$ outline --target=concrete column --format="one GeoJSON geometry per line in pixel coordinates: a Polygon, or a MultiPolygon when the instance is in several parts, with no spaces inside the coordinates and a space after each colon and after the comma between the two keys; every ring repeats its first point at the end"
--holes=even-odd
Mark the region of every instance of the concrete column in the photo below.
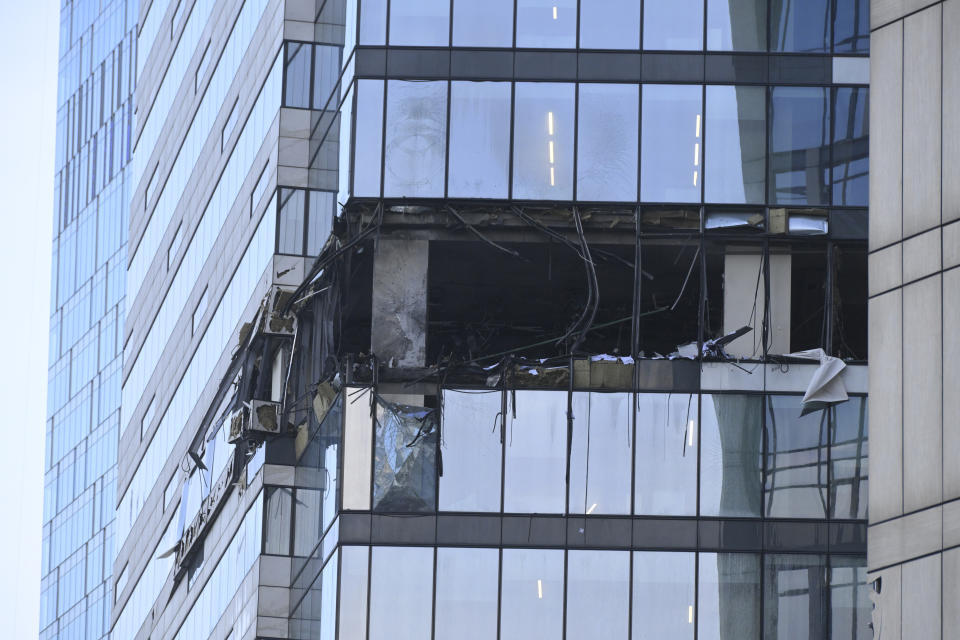
{"type": "Polygon", "coordinates": [[[381,238],[374,261],[372,311],[372,351],[382,362],[405,367],[426,367],[427,279],[429,242],[425,240],[411,240],[403,238],[381,238]]]}

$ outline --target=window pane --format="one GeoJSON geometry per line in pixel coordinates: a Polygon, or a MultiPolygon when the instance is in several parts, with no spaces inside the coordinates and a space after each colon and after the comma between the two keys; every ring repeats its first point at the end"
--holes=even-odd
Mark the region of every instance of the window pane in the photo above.
{"type": "Polygon", "coordinates": [[[865,53],[869,51],[869,20],[870,16],[868,0],[836,0],[836,5],[833,26],[834,52],[852,52],[865,53]]]}
{"type": "Polygon", "coordinates": [[[574,420],[570,467],[570,483],[569,512],[581,514],[630,514],[631,440],[632,419],[630,413],[631,398],[630,394],[583,393],[578,392],[573,395],[574,420]]]}
{"type": "Polygon", "coordinates": [[[388,86],[387,122],[386,129],[384,195],[388,197],[442,197],[444,193],[444,164],[446,140],[446,82],[411,82],[390,80],[388,86]]]}
{"type": "Polygon", "coordinates": [[[499,553],[497,549],[451,548],[439,548],[437,552],[437,574],[435,640],[486,640],[497,636],[497,608],[499,573],[499,553]]]}
{"type": "Polygon", "coordinates": [[[804,0],[800,2],[793,0],[771,0],[770,11],[770,43],[772,51],[795,52],[829,52],[830,48],[829,0],[804,0]]]}
{"type": "Polygon", "coordinates": [[[390,0],[390,45],[441,46],[446,46],[449,42],[449,18],[450,0],[390,0]]]}
{"type": "Polygon", "coordinates": [[[287,44],[285,66],[285,88],[284,103],[286,107],[310,108],[310,80],[311,54],[312,46],[308,44],[292,42],[287,44]]]}
{"type": "Polygon", "coordinates": [[[701,477],[700,514],[707,516],[760,516],[762,487],[761,440],[762,402],[759,396],[719,394],[702,396],[701,433],[701,477]]]}
{"type": "Polygon", "coordinates": [[[636,458],[635,473],[635,513],[647,515],[696,515],[696,500],[697,456],[698,398],[691,394],[638,394],[637,400],[636,458]]]}
{"type": "Polygon", "coordinates": [[[760,633],[760,611],[761,581],[759,556],[754,554],[700,553],[699,558],[698,599],[698,640],[758,640],[760,633]]]}
{"type": "Polygon", "coordinates": [[[300,488],[296,490],[294,505],[294,548],[293,555],[302,557],[310,555],[315,545],[320,541],[321,532],[321,491],[309,489],[300,488]]]}
{"type": "Polygon", "coordinates": [[[516,35],[517,47],[546,48],[572,48],[576,46],[577,0],[517,0],[516,35]]]}
{"type": "Polygon", "coordinates": [[[566,638],[601,638],[605,640],[628,639],[630,571],[630,559],[628,551],[571,551],[568,555],[566,629],[566,638]]]}
{"type": "Polygon", "coordinates": [[[648,202],[699,202],[702,149],[701,103],[702,99],[701,87],[689,85],[654,85],[644,85],[642,95],[641,176],[641,200],[648,202]]]}
{"type": "Polygon", "coordinates": [[[867,399],[862,397],[851,397],[847,402],[837,405],[830,410],[831,418],[831,518],[846,519],[866,519],[868,502],[868,426],[867,399]]]}
{"type": "Polygon", "coordinates": [[[636,201],[637,191],[638,131],[638,85],[590,84],[579,84],[577,199],[588,201],[636,201]]]}
{"type": "Polygon", "coordinates": [[[833,118],[834,125],[833,142],[832,192],[834,205],[864,206],[868,204],[869,185],[868,181],[869,158],[868,118],[869,108],[869,90],[865,88],[836,88],[833,118]]]}
{"type": "Polygon", "coordinates": [[[690,640],[694,637],[695,565],[695,554],[679,552],[633,552],[633,591],[632,638],[690,640]]]}
{"type": "Polygon", "coordinates": [[[827,179],[829,156],[827,145],[830,128],[828,102],[828,88],[773,87],[771,95],[770,159],[769,157],[771,201],[776,203],[820,205],[829,202],[827,179]]]}
{"type": "Polygon", "coordinates": [[[337,85],[340,71],[340,47],[323,45],[315,46],[313,108],[335,110],[339,101],[336,96],[328,102],[337,85]]]}
{"type": "Polygon", "coordinates": [[[513,0],[455,0],[453,22],[453,46],[476,46],[511,47],[513,43],[513,0]]]}
{"type": "Polygon", "coordinates": [[[366,637],[366,626],[369,547],[345,546],[341,550],[341,570],[339,590],[339,640],[349,640],[366,637]]]}
{"type": "Polygon", "coordinates": [[[378,396],[376,411],[376,435],[374,457],[374,510],[385,512],[427,512],[436,510],[437,454],[438,430],[435,411],[424,407],[395,404],[378,396]]]}
{"type": "Polygon", "coordinates": [[[703,50],[703,0],[646,0],[643,4],[644,9],[643,36],[643,48],[647,50],[703,50]]]}
{"type": "Polygon", "coordinates": [[[825,612],[826,569],[825,558],[819,555],[783,555],[765,555],[764,604],[764,640],[818,640],[826,637],[825,612]]]}
{"type": "Polygon", "coordinates": [[[502,445],[501,441],[500,414],[502,396],[500,392],[484,393],[448,391],[444,391],[443,404],[441,450],[443,465],[443,473],[439,479],[439,509],[446,511],[500,511],[502,445]]]}
{"type": "Polygon", "coordinates": [[[400,630],[405,638],[429,638],[431,633],[433,589],[433,548],[411,547],[373,547],[372,554],[369,616],[369,640],[395,640],[400,630]]]}
{"type": "Polygon", "coordinates": [[[450,154],[449,171],[449,196],[454,197],[483,198],[504,198],[508,197],[511,95],[510,83],[453,82],[451,89],[450,154]]]}
{"type": "Polygon", "coordinates": [[[593,0],[581,3],[580,18],[580,47],[588,49],[638,49],[640,45],[640,11],[641,3],[634,0],[593,0]]]}
{"type": "Polygon", "coordinates": [[[345,426],[343,464],[344,480],[342,486],[342,508],[346,510],[368,510],[370,506],[372,454],[372,431],[373,423],[370,413],[370,389],[359,390],[355,388],[346,387],[344,392],[347,399],[345,403],[345,426]]]}
{"type": "Polygon", "coordinates": [[[380,196],[380,184],[383,114],[384,82],[380,80],[369,80],[359,79],[357,83],[357,105],[354,160],[354,184],[353,195],[361,197],[380,196]]]}
{"type": "Polygon", "coordinates": [[[386,14],[387,0],[361,0],[360,9],[359,44],[364,45],[385,45],[386,23],[386,14]]]}
{"type": "Polygon", "coordinates": [[[559,640],[562,636],[563,626],[564,554],[563,550],[541,549],[503,549],[501,608],[501,640],[526,640],[530,639],[559,640]]]}
{"type": "MultiPolygon", "coordinates": [[[[516,391],[515,406],[508,406],[505,437],[506,441],[504,511],[520,513],[561,513],[565,510],[567,409],[566,393],[549,391],[516,391]]],[[[512,405],[514,394],[510,394],[508,402],[512,405]]]]}
{"type": "Polygon", "coordinates": [[[290,555],[291,518],[292,512],[292,489],[284,487],[268,487],[265,491],[266,502],[265,507],[264,553],[275,555],[290,555]]]}
{"type": "Polygon", "coordinates": [[[832,556],[830,574],[830,600],[831,640],[872,640],[871,618],[872,604],[869,598],[870,587],[867,575],[866,559],[861,557],[832,556]]]}
{"type": "Polygon", "coordinates": [[[574,110],[574,85],[567,83],[517,83],[515,91],[514,156],[513,197],[519,199],[568,200],[572,198],[572,190],[574,110]]]}
{"type": "Polygon", "coordinates": [[[706,134],[708,138],[705,151],[706,170],[704,178],[705,200],[712,203],[763,203],[765,191],[766,133],[766,89],[758,87],[708,86],[706,108],[706,134]]]}
{"type": "Polygon", "coordinates": [[[766,0],[708,0],[707,33],[707,49],[717,51],[766,51],[766,0]]]}
{"type": "Polygon", "coordinates": [[[307,256],[317,256],[323,247],[330,233],[334,214],[334,193],[325,191],[309,191],[308,202],[309,215],[307,229],[307,256]]]}
{"type": "Polygon", "coordinates": [[[791,517],[826,518],[827,482],[827,448],[828,424],[827,411],[822,410],[800,417],[802,409],[800,396],[767,396],[766,434],[767,452],[764,501],[766,517],[791,517]]]}
{"type": "Polygon", "coordinates": [[[304,237],[304,200],[305,192],[301,189],[290,189],[280,188],[280,208],[278,224],[278,252],[282,254],[289,254],[298,255],[302,254],[304,237]]]}

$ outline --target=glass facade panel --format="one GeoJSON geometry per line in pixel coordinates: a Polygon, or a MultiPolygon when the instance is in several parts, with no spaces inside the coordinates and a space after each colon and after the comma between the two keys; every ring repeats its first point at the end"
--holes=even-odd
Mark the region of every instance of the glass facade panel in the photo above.
{"type": "Polygon", "coordinates": [[[816,640],[827,637],[826,630],[825,602],[827,585],[827,570],[825,557],[817,555],[769,554],[765,556],[764,597],[764,640],[800,640],[805,639],[816,640]]]}
{"type": "Polygon", "coordinates": [[[577,0],[517,0],[516,13],[516,47],[521,48],[572,48],[576,46],[577,10],[577,0]]]}
{"type": "Polygon", "coordinates": [[[334,46],[314,45],[313,82],[313,109],[335,110],[337,103],[337,95],[331,96],[337,92],[338,87],[337,83],[340,71],[340,55],[341,47],[334,46]]]}
{"type": "Polygon", "coordinates": [[[306,256],[317,256],[320,252],[329,237],[335,213],[335,198],[333,192],[323,191],[308,191],[308,213],[306,247],[306,256]]]}
{"type": "Polygon", "coordinates": [[[766,24],[767,4],[766,0],[707,0],[707,49],[715,51],[766,51],[767,47],[766,36],[767,28],[766,24]]]}
{"type": "Polygon", "coordinates": [[[368,572],[370,551],[368,547],[342,546],[340,554],[340,566],[338,636],[340,640],[350,640],[366,637],[367,620],[368,572]]]}
{"type": "Polygon", "coordinates": [[[265,491],[265,506],[266,518],[264,530],[264,553],[275,555],[291,555],[291,531],[293,510],[292,489],[284,487],[267,487],[265,491]]]}
{"type": "Polygon", "coordinates": [[[384,197],[443,197],[444,191],[447,106],[447,82],[413,82],[392,80],[388,82],[384,177],[384,197]]]}
{"type": "Polygon", "coordinates": [[[826,518],[827,496],[827,462],[828,412],[824,410],[812,412],[801,418],[801,396],[768,396],[766,420],[766,457],[764,507],[766,517],[789,517],[826,518]]]}
{"type": "Polygon", "coordinates": [[[841,519],[867,519],[868,493],[868,430],[867,399],[863,397],[851,397],[847,402],[837,405],[830,410],[831,419],[831,482],[830,499],[831,517],[841,519]]]}
{"type": "Polygon", "coordinates": [[[869,187],[869,139],[868,134],[869,92],[868,88],[854,88],[840,87],[835,90],[833,118],[833,139],[831,180],[833,205],[846,206],[864,206],[868,205],[869,187]]]}
{"type": "Polygon", "coordinates": [[[841,53],[867,53],[869,49],[869,41],[870,5],[869,0],[834,0],[835,4],[833,24],[833,36],[834,52],[841,53]]]}
{"type": "Polygon", "coordinates": [[[310,108],[311,88],[311,67],[312,45],[298,42],[288,42],[286,48],[284,74],[285,88],[284,105],[289,107],[302,108],[310,108]]]}
{"type": "Polygon", "coordinates": [[[698,397],[693,394],[638,394],[637,399],[635,483],[634,496],[634,513],[648,515],[696,515],[698,428],[698,397]]]}
{"type": "Polygon", "coordinates": [[[404,46],[445,46],[449,44],[450,0],[391,0],[389,4],[390,9],[389,45],[404,46]]]}
{"type": "Polygon", "coordinates": [[[770,0],[770,47],[772,51],[789,52],[830,52],[831,39],[830,0],[806,0],[799,2],[792,0],[770,0]]]}
{"type": "Polygon", "coordinates": [[[630,514],[631,442],[632,421],[630,413],[631,398],[629,394],[574,393],[573,400],[574,416],[570,464],[569,513],[586,514],[630,514]]]}
{"type": "Polygon", "coordinates": [[[444,395],[441,452],[443,463],[443,472],[439,479],[439,508],[443,511],[483,512],[500,510],[501,490],[502,430],[500,425],[502,393],[479,393],[446,391],[444,395]]]}
{"type": "Polygon", "coordinates": [[[700,202],[702,151],[702,87],[689,85],[644,85],[642,93],[641,178],[641,200],[649,202],[700,202]]]}
{"type": "Polygon", "coordinates": [[[626,640],[629,636],[630,595],[630,559],[628,551],[578,551],[572,550],[568,552],[567,571],[566,638],[602,638],[611,640],[622,639],[626,640]]]}
{"type": "Polygon", "coordinates": [[[385,45],[387,17],[387,0],[361,0],[360,5],[359,36],[359,45],[385,45]]]}
{"type": "Polygon", "coordinates": [[[702,395],[701,431],[700,514],[708,516],[732,516],[759,517],[761,513],[761,495],[763,484],[761,450],[762,398],[758,396],[727,394],[702,395]]]}
{"type": "Polygon", "coordinates": [[[798,205],[820,205],[829,203],[828,171],[829,163],[828,137],[830,130],[829,90],[825,88],[807,87],[774,87],[771,91],[771,123],[768,155],[770,202],[798,205]]]}
{"type": "Polygon", "coordinates": [[[454,0],[453,17],[453,46],[511,47],[513,43],[513,32],[514,4],[512,0],[454,0]]]}
{"type": "Polygon", "coordinates": [[[697,640],[758,640],[760,636],[761,588],[760,555],[729,553],[700,553],[699,557],[697,631],[697,640]]]}
{"type": "Polygon", "coordinates": [[[572,196],[573,154],[575,105],[573,84],[545,83],[517,83],[515,88],[513,198],[520,199],[569,200],[572,196]]]}
{"type": "Polygon", "coordinates": [[[564,551],[552,549],[503,549],[502,554],[501,602],[500,640],[557,640],[563,637],[564,607],[564,551]]]}
{"type": "Polygon", "coordinates": [[[669,638],[673,640],[693,640],[694,634],[695,581],[696,577],[696,554],[680,552],[633,552],[632,638],[669,638]]]}
{"type": "Polygon", "coordinates": [[[381,160],[383,125],[384,82],[380,80],[362,80],[357,81],[357,103],[353,176],[353,195],[361,197],[380,196],[381,160]]]}
{"type": "Polygon", "coordinates": [[[504,481],[504,511],[518,513],[563,513],[565,509],[566,466],[567,400],[565,393],[549,391],[520,391],[510,395],[506,424],[505,474],[504,481]]]}
{"type": "Polygon", "coordinates": [[[400,635],[411,638],[431,638],[432,614],[434,548],[414,547],[373,547],[372,552],[371,567],[369,617],[369,640],[393,640],[400,635]]]}
{"type": "Polygon", "coordinates": [[[510,83],[452,82],[451,89],[449,184],[449,196],[471,198],[507,198],[509,181],[511,98],[510,83]]]}
{"type": "Polygon", "coordinates": [[[865,557],[832,556],[830,560],[830,640],[871,640],[873,636],[871,613],[873,606],[869,597],[870,589],[865,557]]]}
{"type": "Polygon", "coordinates": [[[638,49],[640,45],[641,3],[634,0],[593,0],[589,2],[582,2],[580,9],[580,49],[638,49]]]}
{"type": "Polygon", "coordinates": [[[703,19],[704,13],[703,0],[644,0],[643,5],[643,48],[647,50],[703,50],[703,19]]]}
{"type": "Polygon", "coordinates": [[[436,606],[434,639],[439,640],[484,640],[497,637],[499,568],[499,551],[495,549],[457,548],[438,548],[437,553],[436,606]]]}
{"type": "Polygon", "coordinates": [[[706,136],[705,161],[706,165],[704,177],[705,201],[713,203],[763,203],[765,195],[766,133],[766,91],[763,87],[727,86],[707,86],[706,91],[706,136]]]}
{"type": "Polygon", "coordinates": [[[639,113],[638,85],[598,84],[579,84],[577,183],[577,199],[583,201],[635,201],[637,196],[639,113]]]}
{"type": "Polygon", "coordinates": [[[277,239],[277,251],[282,254],[303,255],[304,237],[305,192],[300,189],[289,189],[281,188],[280,193],[277,239]]]}

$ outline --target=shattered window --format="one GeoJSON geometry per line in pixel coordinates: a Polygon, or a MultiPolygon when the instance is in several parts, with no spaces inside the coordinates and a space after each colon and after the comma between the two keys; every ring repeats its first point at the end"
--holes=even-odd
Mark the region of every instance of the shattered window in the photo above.
{"type": "Polygon", "coordinates": [[[869,187],[869,140],[868,136],[869,92],[867,88],[840,87],[834,90],[833,119],[834,126],[833,137],[831,179],[834,205],[863,206],[868,205],[869,187]]]}
{"type": "Polygon", "coordinates": [[[760,555],[736,553],[699,553],[697,629],[697,640],[758,640],[760,636],[761,598],[760,555]]]}
{"type": "Polygon", "coordinates": [[[762,396],[735,394],[704,394],[702,398],[701,433],[700,513],[705,516],[760,517],[763,482],[761,453],[762,441],[762,396]]]}
{"type": "Polygon", "coordinates": [[[376,439],[374,457],[374,495],[373,510],[389,512],[417,512],[432,511],[436,509],[437,455],[438,430],[436,414],[432,408],[395,404],[378,396],[377,406],[376,439]]]}
{"type": "Polygon", "coordinates": [[[439,509],[443,511],[495,512],[500,510],[502,445],[501,434],[501,404],[502,394],[498,392],[474,392],[446,390],[443,397],[443,417],[441,451],[443,469],[439,481],[439,509]]]}
{"type": "Polygon", "coordinates": [[[691,552],[633,552],[632,638],[669,638],[673,640],[692,640],[694,636],[694,612],[695,602],[696,554],[691,552]]]}
{"type": "Polygon", "coordinates": [[[550,639],[561,638],[563,634],[564,590],[564,551],[557,549],[503,549],[501,588],[501,620],[500,637],[504,639],[550,639]]]}
{"type": "Polygon", "coordinates": [[[829,52],[831,36],[829,13],[830,5],[829,0],[804,0],[800,2],[792,0],[771,0],[769,24],[770,24],[770,47],[772,51],[785,52],[829,52]]]}
{"type": "Polygon", "coordinates": [[[697,453],[699,449],[699,420],[698,397],[694,394],[641,394],[637,396],[636,453],[634,506],[634,513],[645,515],[696,515],[697,453]]]}
{"type": "Polygon", "coordinates": [[[497,637],[499,569],[499,551],[494,548],[438,548],[437,553],[437,563],[435,640],[486,640],[497,637]]]}
{"type": "Polygon", "coordinates": [[[868,426],[867,397],[851,397],[848,401],[830,408],[831,424],[831,474],[830,497],[831,518],[846,519],[866,519],[868,515],[868,426]]]}
{"type": "Polygon", "coordinates": [[[509,393],[505,436],[506,442],[504,488],[504,511],[515,513],[563,513],[565,509],[566,489],[566,475],[567,393],[552,391],[518,391],[509,393]]]}
{"type": "Polygon", "coordinates": [[[826,557],[818,555],[779,554],[765,555],[764,596],[764,640],[796,640],[805,639],[814,640],[827,637],[825,612],[827,581],[826,557]]]}
{"type": "Polygon", "coordinates": [[[801,418],[801,396],[768,396],[766,420],[766,466],[764,488],[764,510],[767,517],[825,518],[827,509],[827,461],[828,414],[826,410],[815,411],[801,418]]]}
{"type": "Polygon", "coordinates": [[[635,202],[637,195],[638,127],[639,89],[637,85],[603,84],[593,84],[581,83],[579,87],[577,199],[583,201],[622,201],[635,202]]]}
{"type": "Polygon", "coordinates": [[[447,81],[426,82],[391,80],[388,84],[385,150],[384,197],[442,197],[444,193],[444,180],[447,112],[447,81]]]}
{"type": "Polygon", "coordinates": [[[584,514],[630,514],[631,441],[632,419],[630,414],[631,394],[579,393],[573,395],[574,418],[570,465],[569,513],[584,514]]]}
{"type": "Polygon", "coordinates": [[[629,551],[591,550],[569,550],[567,562],[566,638],[602,638],[606,640],[628,639],[629,635],[630,581],[629,551]]]}

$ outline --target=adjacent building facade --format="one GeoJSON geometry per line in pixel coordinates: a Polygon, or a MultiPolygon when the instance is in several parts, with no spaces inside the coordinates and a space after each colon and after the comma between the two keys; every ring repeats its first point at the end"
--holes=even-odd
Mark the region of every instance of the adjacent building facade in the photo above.
{"type": "MultiPolygon", "coordinates": [[[[161,639],[660,637],[700,639],[871,637],[866,545],[868,493],[867,316],[869,8],[864,0],[560,0],[143,0],[129,28],[136,31],[124,237],[116,342],[122,395],[114,399],[115,495],[104,614],[112,638],[161,639]]],[[[47,637],[67,637],[58,607],[47,637]]]]}

